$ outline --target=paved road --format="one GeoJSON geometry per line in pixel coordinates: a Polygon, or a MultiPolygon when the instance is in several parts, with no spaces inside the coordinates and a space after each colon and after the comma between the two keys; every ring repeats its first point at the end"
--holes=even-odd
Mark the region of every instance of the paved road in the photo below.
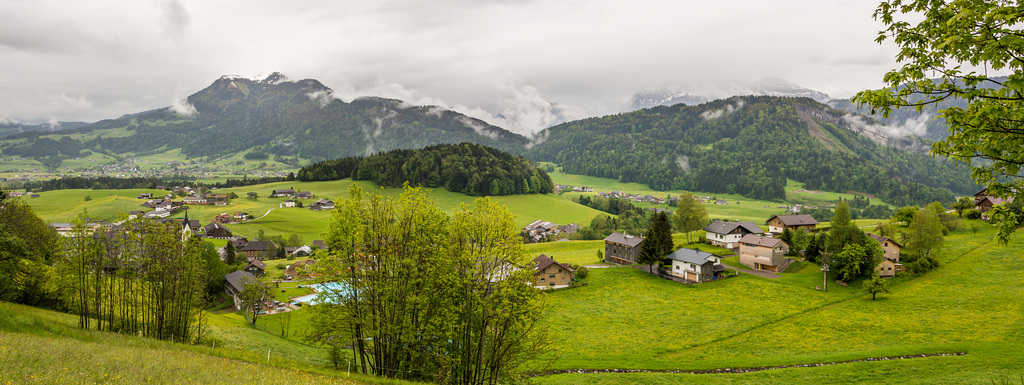
{"type": "Polygon", "coordinates": [[[740,268],[736,268],[728,265],[722,264],[728,269],[738,271],[743,273],[750,274],[770,279],[776,279],[782,277],[775,273],[767,271],[757,270],[752,270],[740,268]]]}
{"type": "Polygon", "coordinates": [[[269,209],[266,213],[259,217],[254,218],[254,220],[262,218],[266,216],[272,211],[274,210],[273,208],[271,209],[269,209]]]}

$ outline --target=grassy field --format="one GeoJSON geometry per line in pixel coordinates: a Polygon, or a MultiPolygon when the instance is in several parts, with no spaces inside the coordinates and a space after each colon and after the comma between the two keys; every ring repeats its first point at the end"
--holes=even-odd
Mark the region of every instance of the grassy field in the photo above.
{"type": "Polygon", "coordinates": [[[112,333],[79,330],[76,326],[77,316],[0,302],[0,363],[0,384],[108,383],[285,384],[354,384],[365,383],[394,384],[407,383],[357,375],[347,375],[345,369],[336,370],[325,367],[322,362],[312,362],[311,357],[325,358],[321,352],[248,326],[235,315],[210,317],[210,328],[219,341],[218,347],[178,344],[112,333]],[[267,348],[271,353],[268,363],[267,348]]]}
{"type": "Polygon", "coordinates": [[[586,287],[548,294],[551,312],[547,322],[555,339],[554,368],[680,369],[685,370],[768,366],[852,360],[861,358],[948,352],[968,352],[963,356],[855,363],[816,368],[796,368],[745,374],[697,375],[659,373],[562,375],[537,378],[536,383],[887,383],[985,383],[1019,379],[1024,365],[1024,307],[1022,286],[1024,234],[1017,234],[1009,245],[1001,246],[992,241],[993,230],[987,228],[975,235],[967,231],[953,232],[938,255],[942,265],[917,279],[890,279],[892,294],[882,294],[873,302],[856,281],[845,287],[831,284],[827,293],[813,289],[823,281],[818,266],[810,264],[775,281],[747,275],[692,287],[654,278],[632,268],[592,269],[586,287]]]}

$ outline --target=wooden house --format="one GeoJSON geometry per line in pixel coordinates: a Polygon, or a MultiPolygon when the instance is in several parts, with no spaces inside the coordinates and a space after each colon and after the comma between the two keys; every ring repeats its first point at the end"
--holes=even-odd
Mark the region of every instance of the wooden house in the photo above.
{"type": "Polygon", "coordinates": [[[290,197],[294,195],[295,193],[294,189],[282,189],[280,190],[272,190],[271,197],[290,197]]]}
{"type": "Polygon", "coordinates": [[[242,310],[242,305],[244,305],[241,298],[241,294],[244,289],[246,283],[253,281],[256,279],[252,274],[244,271],[236,271],[225,275],[225,293],[233,298],[235,310],[242,310]]]}
{"type": "Polygon", "coordinates": [[[905,271],[905,266],[900,263],[900,253],[902,249],[902,245],[887,237],[869,233],[867,234],[880,243],[884,252],[881,262],[874,268],[879,277],[892,277],[905,271]]]}
{"type": "Polygon", "coordinates": [[[259,260],[255,259],[250,259],[247,265],[242,270],[258,278],[264,276],[265,272],[265,263],[259,260]]]}
{"type": "Polygon", "coordinates": [[[769,232],[774,233],[781,233],[786,229],[796,230],[801,229],[809,231],[815,228],[818,223],[811,215],[803,214],[796,215],[775,215],[769,218],[766,222],[769,228],[769,232]]]}
{"type": "Polygon", "coordinates": [[[738,259],[739,263],[756,270],[765,270],[778,272],[784,260],[784,255],[790,251],[789,245],[778,239],[765,237],[753,234],[748,234],[739,241],[739,255],[738,259]]]}
{"type": "Polygon", "coordinates": [[[636,263],[644,239],[641,237],[615,232],[604,239],[605,243],[605,248],[604,261],[619,264],[632,264],[636,263]]]}
{"type": "Polygon", "coordinates": [[[557,262],[546,255],[542,254],[533,260],[533,267],[534,271],[532,285],[536,288],[543,289],[568,287],[574,279],[575,274],[575,270],[566,264],[557,262]]]}
{"type": "Polygon", "coordinates": [[[231,231],[226,227],[219,223],[215,222],[211,222],[203,228],[207,238],[220,238],[224,239],[232,237],[231,231]]]}
{"type": "Polygon", "coordinates": [[[259,259],[263,258],[263,254],[271,247],[271,242],[267,241],[254,240],[249,242],[240,250],[247,258],[252,259],[259,259]]]}
{"type": "Polygon", "coordinates": [[[716,246],[732,249],[738,247],[740,239],[747,234],[763,234],[763,231],[757,225],[752,222],[736,222],[716,221],[705,227],[707,241],[716,246]]]}

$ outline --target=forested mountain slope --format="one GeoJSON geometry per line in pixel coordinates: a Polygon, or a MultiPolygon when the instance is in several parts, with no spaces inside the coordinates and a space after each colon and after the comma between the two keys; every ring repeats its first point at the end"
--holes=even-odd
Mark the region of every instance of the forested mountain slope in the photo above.
{"type": "Polygon", "coordinates": [[[613,178],[626,182],[640,182],[661,190],[674,189],[741,194],[760,199],[784,199],[786,178],[803,182],[811,189],[845,192],[856,191],[874,195],[896,204],[951,200],[953,194],[972,194],[976,187],[970,179],[967,167],[946,160],[896,148],[901,139],[891,139],[865,129],[865,117],[856,117],[806,98],[751,96],[715,101],[696,106],[662,106],[621,114],[575,121],[548,128],[537,135],[537,143],[526,155],[532,160],[557,162],[565,172],[613,178]]]}
{"type": "Polygon", "coordinates": [[[72,134],[104,129],[126,129],[124,136],[95,138],[85,142],[37,145],[36,141],[55,141],[25,133],[7,139],[28,138],[27,142],[4,149],[4,154],[31,157],[57,156],[77,157],[79,149],[126,154],[136,154],[181,148],[183,153],[192,157],[225,155],[251,149],[272,155],[297,156],[303,159],[324,160],[403,148],[418,148],[436,144],[470,142],[520,152],[528,139],[482,121],[448,110],[431,106],[412,106],[398,100],[369,97],[356,99],[348,103],[333,97],[330,89],[314,79],[291,81],[276,73],[265,79],[258,80],[236,77],[222,77],[206,88],[188,97],[186,102],[174,106],[103,121],[63,133],[72,134]]]}

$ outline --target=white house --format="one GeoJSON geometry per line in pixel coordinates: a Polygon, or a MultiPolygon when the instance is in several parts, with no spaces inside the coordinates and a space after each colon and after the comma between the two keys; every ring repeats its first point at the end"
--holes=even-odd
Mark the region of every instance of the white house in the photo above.
{"type": "Polygon", "coordinates": [[[726,270],[720,263],[720,257],[714,254],[696,249],[682,248],[665,257],[672,260],[672,264],[670,274],[687,280],[693,282],[703,282],[713,280],[716,274],[726,270]]]}
{"type": "Polygon", "coordinates": [[[716,221],[705,227],[706,237],[713,245],[731,249],[739,247],[739,242],[742,237],[748,234],[763,234],[763,232],[757,225],[752,222],[734,222],[716,221]]]}

